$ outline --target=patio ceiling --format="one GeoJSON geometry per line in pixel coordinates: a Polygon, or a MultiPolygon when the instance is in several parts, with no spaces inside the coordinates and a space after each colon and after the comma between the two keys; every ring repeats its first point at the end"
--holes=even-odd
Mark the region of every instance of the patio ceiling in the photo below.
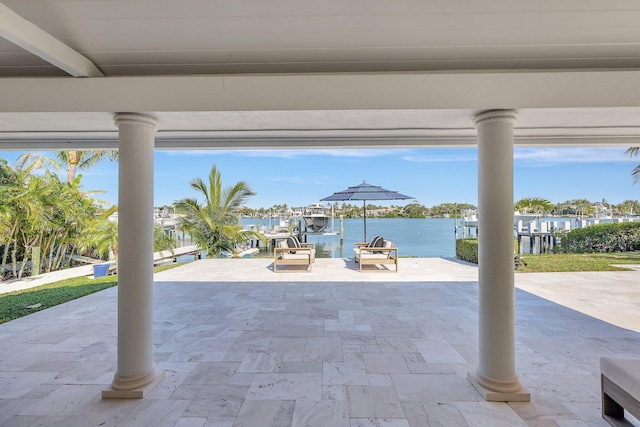
{"type": "MultiPolygon", "coordinates": [[[[4,4],[22,17],[88,58],[107,76],[269,73],[430,71],[439,70],[493,70],[635,68],[640,67],[640,5],[634,0],[533,2],[455,0],[444,2],[364,0],[349,1],[329,0],[318,2],[287,0],[206,1],[200,0],[108,0],[3,0],[4,4]]],[[[5,42],[0,45],[3,58],[0,71],[2,76],[61,76],[65,73],[11,43],[5,42]]]]}
{"type": "Polygon", "coordinates": [[[520,116],[515,126],[516,145],[634,145],[640,135],[640,6],[634,1],[538,3],[494,1],[489,5],[468,0],[441,2],[328,1],[317,3],[289,1],[259,1],[233,2],[190,0],[97,1],[93,0],[5,0],[0,8],[0,114],[0,149],[115,148],[117,139],[112,113],[119,111],[149,112],[159,119],[156,148],[282,148],[410,146],[466,146],[475,144],[474,116],[483,109],[516,108],[520,116]]]}

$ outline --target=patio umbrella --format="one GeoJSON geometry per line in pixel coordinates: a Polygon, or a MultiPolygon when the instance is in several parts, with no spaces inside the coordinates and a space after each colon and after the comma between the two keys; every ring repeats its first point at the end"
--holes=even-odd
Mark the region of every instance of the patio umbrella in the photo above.
{"type": "Polygon", "coordinates": [[[321,199],[321,201],[342,201],[363,200],[364,231],[364,241],[367,242],[366,229],[366,200],[399,200],[414,199],[414,197],[405,195],[397,192],[385,189],[379,186],[370,185],[363,180],[362,184],[355,186],[349,187],[345,190],[337,192],[330,196],[321,199]]]}

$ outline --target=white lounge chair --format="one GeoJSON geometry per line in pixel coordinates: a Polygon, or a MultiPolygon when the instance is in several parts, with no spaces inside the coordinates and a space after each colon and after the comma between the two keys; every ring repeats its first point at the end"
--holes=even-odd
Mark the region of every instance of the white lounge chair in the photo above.
{"type": "Polygon", "coordinates": [[[297,272],[301,271],[312,272],[312,265],[315,261],[315,243],[301,243],[294,235],[284,240],[281,240],[274,249],[274,261],[273,268],[274,272],[297,272]],[[300,265],[308,267],[305,270],[284,268],[278,268],[285,266],[300,266],[300,265]]]}
{"type": "Polygon", "coordinates": [[[366,271],[398,271],[398,248],[394,247],[393,242],[386,240],[379,236],[375,236],[370,242],[356,242],[353,250],[355,262],[359,264],[359,270],[363,271],[363,265],[371,265],[375,266],[380,265],[395,265],[395,270],[384,268],[380,269],[368,270],[366,271]]]}
{"type": "Polygon", "coordinates": [[[621,358],[609,357],[600,357],[601,379],[602,407],[602,417],[613,426],[627,426],[631,425],[625,418],[624,410],[626,410],[635,417],[640,419],[640,359],[621,358]]]}

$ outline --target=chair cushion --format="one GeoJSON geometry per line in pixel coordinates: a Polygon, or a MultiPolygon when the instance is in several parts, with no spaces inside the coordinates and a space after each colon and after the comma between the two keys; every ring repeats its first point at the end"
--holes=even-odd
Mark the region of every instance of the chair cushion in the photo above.
{"type": "Polygon", "coordinates": [[[637,400],[640,400],[640,359],[607,357],[600,357],[600,363],[601,373],[604,375],[632,396],[637,400]]]}
{"type": "MultiPolygon", "coordinates": [[[[391,255],[391,251],[381,251],[369,250],[369,247],[357,247],[353,249],[354,256],[358,259],[361,255],[363,259],[389,259],[391,255]]],[[[381,238],[383,245],[378,245],[375,247],[381,247],[387,249],[393,247],[393,242],[384,240],[381,238]]]]}
{"type": "MultiPolygon", "coordinates": [[[[301,248],[301,246],[300,242],[296,236],[290,236],[286,239],[286,243],[289,248],[301,248]]],[[[295,251],[290,251],[291,254],[295,254],[297,252],[295,251]]]]}
{"type": "MultiPolygon", "coordinates": [[[[385,242],[384,238],[381,237],[375,241],[373,247],[379,247],[381,248],[386,246],[386,242],[385,242]]],[[[374,251],[374,253],[379,254],[383,253],[384,252],[378,251],[374,251]]]]}
{"type": "Polygon", "coordinates": [[[359,257],[363,260],[385,260],[389,259],[389,258],[388,254],[366,251],[359,254],[359,257]]]}
{"type": "Polygon", "coordinates": [[[304,253],[302,252],[294,254],[290,253],[286,253],[286,252],[282,254],[282,259],[285,260],[312,260],[312,256],[313,255],[306,251],[304,253]]]}
{"type": "Polygon", "coordinates": [[[367,247],[374,247],[379,240],[382,240],[382,237],[377,235],[373,237],[367,245],[367,247]]]}

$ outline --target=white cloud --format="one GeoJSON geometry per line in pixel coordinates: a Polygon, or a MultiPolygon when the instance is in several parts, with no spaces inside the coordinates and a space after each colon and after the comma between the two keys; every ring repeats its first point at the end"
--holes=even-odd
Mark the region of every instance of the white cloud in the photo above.
{"type": "MultiPolygon", "coordinates": [[[[477,162],[477,150],[453,149],[443,155],[443,150],[438,150],[431,155],[429,150],[389,149],[305,149],[277,150],[196,150],[166,151],[169,156],[204,156],[231,155],[239,157],[264,158],[279,158],[290,159],[308,156],[318,156],[351,158],[398,157],[405,161],[415,163],[450,163],[477,162]]],[[[541,166],[553,164],[592,163],[614,162],[619,163],[640,163],[640,157],[632,158],[624,154],[627,148],[621,147],[607,148],[591,147],[550,148],[515,148],[514,153],[514,159],[522,165],[533,166],[541,166]]]]}
{"type": "Polygon", "coordinates": [[[457,154],[454,152],[451,154],[444,155],[442,154],[430,155],[408,156],[403,156],[402,159],[409,162],[418,163],[449,163],[472,162],[477,162],[477,154],[473,153],[463,153],[457,154]]]}
{"type": "Polygon", "coordinates": [[[228,153],[228,150],[164,150],[156,152],[169,156],[174,157],[187,156],[185,157],[191,156],[195,156],[200,157],[210,155],[208,156],[213,156],[222,153],[228,153]]]}
{"type": "Polygon", "coordinates": [[[399,150],[385,149],[299,149],[294,150],[261,150],[239,151],[232,152],[235,155],[241,156],[256,157],[293,158],[308,156],[346,157],[361,158],[380,157],[399,154],[399,150]]]}
{"type": "Polygon", "coordinates": [[[594,148],[574,147],[572,148],[518,148],[514,150],[514,160],[530,166],[543,166],[551,164],[599,163],[609,163],[611,162],[620,163],[639,162],[638,158],[631,158],[623,153],[627,150],[619,147],[613,148],[594,148]]]}
{"type": "Polygon", "coordinates": [[[289,159],[310,156],[347,157],[360,158],[381,157],[406,153],[409,150],[403,149],[294,149],[288,150],[274,149],[268,150],[193,150],[167,151],[166,153],[171,156],[197,156],[199,157],[207,155],[231,155],[239,157],[268,158],[284,158],[289,159]]]}

